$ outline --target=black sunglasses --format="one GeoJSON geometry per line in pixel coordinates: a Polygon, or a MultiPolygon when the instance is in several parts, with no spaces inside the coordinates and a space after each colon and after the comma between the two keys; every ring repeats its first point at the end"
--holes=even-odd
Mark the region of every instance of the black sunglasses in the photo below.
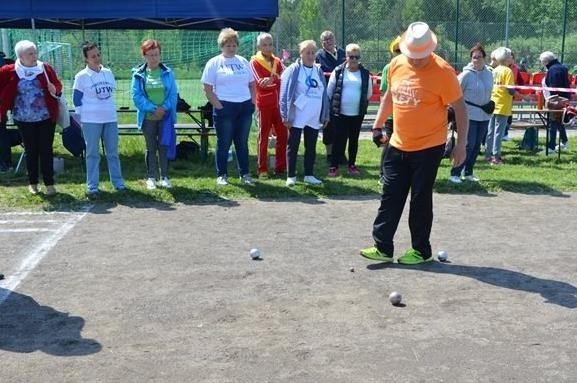
{"type": "Polygon", "coordinates": [[[359,55],[348,55],[348,58],[356,60],[358,60],[362,57],[359,55]]]}

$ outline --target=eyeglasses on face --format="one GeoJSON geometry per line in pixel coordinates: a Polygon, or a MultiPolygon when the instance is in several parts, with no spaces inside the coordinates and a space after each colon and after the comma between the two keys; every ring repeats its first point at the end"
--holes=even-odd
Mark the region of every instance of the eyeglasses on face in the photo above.
{"type": "Polygon", "coordinates": [[[348,55],[347,57],[350,59],[356,60],[360,60],[361,56],[359,55],[348,55]]]}

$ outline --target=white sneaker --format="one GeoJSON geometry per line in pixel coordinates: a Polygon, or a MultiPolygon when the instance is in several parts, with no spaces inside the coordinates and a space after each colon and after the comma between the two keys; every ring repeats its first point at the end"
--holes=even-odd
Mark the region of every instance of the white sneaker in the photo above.
{"type": "Polygon", "coordinates": [[[216,184],[220,186],[224,186],[228,185],[227,177],[225,176],[218,176],[216,180],[216,184]]]}
{"type": "Polygon", "coordinates": [[[449,181],[453,183],[458,184],[462,183],[462,181],[460,177],[456,176],[450,176],[448,179],[449,181]]]}
{"type": "Polygon", "coordinates": [[[147,190],[152,190],[156,189],[156,182],[155,178],[148,178],[146,181],[146,186],[147,190]]]}
{"type": "Polygon", "coordinates": [[[171,183],[167,177],[163,177],[160,181],[158,186],[169,189],[172,188],[172,184],[171,183]]]}
{"type": "Polygon", "coordinates": [[[480,180],[479,178],[474,175],[469,175],[464,178],[468,181],[475,182],[479,182],[480,180]]]}
{"type": "Polygon", "coordinates": [[[254,183],[252,177],[248,174],[246,174],[242,176],[241,175],[240,179],[243,184],[248,185],[253,185],[254,183]]]}
{"type": "Polygon", "coordinates": [[[322,183],[322,181],[313,176],[305,176],[304,178],[304,182],[308,184],[315,185],[323,184],[322,183]]]}
{"type": "Polygon", "coordinates": [[[504,136],[502,139],[502,141],[511,141],[511,136],[510,138],[507,134],[507,136],[504,136]]]}
{"type": "Polygon", "coordinates": [[[561,143],[560,145],[556,145],[555,150],[555,151],[559,151],[560,149],[564,151],[568,150],[568,145],[566,144],[561,143]]]}
{"type": "Polygon", "coordinates": [[[296,182],[296,177],[287,177],[286,184],[287,187],[291,187],[295,186],[296,182]]]}

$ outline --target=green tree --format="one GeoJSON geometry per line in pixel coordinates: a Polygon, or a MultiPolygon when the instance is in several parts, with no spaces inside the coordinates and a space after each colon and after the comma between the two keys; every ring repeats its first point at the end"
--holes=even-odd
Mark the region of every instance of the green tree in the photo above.
{"type": "Polygon", "coordinates": [[[300,41],[311,39],[316,40],[316,36],[320,35],[322,26],[319,25],[320,17],[320,8],[318,0],[301,0],[299,3],[298,11],[300,22],[299,29],[298,27],[300,41]]]}

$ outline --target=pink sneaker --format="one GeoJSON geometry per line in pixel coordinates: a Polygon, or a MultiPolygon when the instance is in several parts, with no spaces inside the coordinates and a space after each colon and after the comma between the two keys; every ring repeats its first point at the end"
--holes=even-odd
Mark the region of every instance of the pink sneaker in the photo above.
{"type": "Polygon", "coordinates": [[[360,176],[361,174],[361,173],[355,165],[349,165],[348,170],[348,174],[352,176],[360,176]]]}
{"type": "Polygon", "coordinates": [[[329,167],[328,174],[329,177],[336,177],[337,175],[337,168],[335,167],[329,167]]]}

